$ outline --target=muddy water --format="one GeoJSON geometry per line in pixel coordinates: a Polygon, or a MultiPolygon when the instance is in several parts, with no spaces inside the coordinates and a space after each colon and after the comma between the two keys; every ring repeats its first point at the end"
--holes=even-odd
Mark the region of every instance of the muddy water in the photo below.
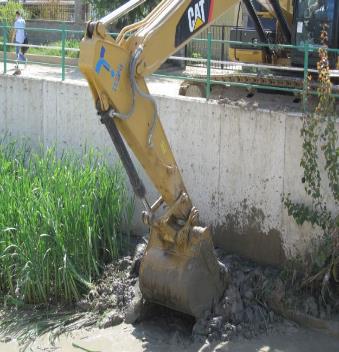
{"type": "MultiPolygon", "coordinates": [[[[321,351],[334,352],[339,352],[339,340],[335,339],[314,331],[301,329],[292,326],[285,326],[283,333],[276,334],[272,334],[268,336],[263,336],[248,340],[243,339],[225,343],[212,345],[193,343],[189,337],[185,335],[185,332],[171,331],[164,326],[150,322],[145,322],[135,326],[123,324],[115,327],[103,330],[96,329],[90,330],[82,330],[66,335],[62,335],[53,348],[50,343],[48,335],[42,337],[31,347],[31,351],[37,352],[44,351],[54,351],[71,352],[88,351],[95,352],[140,352],[144,351],[165,352],[175,352],[179,351],[196,352],[208,352],[206,351],[225,352],[317,352],[321,351]]],[[[19,352],[18,344],[14,341],[7,343],[0,343],[0,352],[19,352]]]]}
{"type": "MultiPolygon", "coordinates": [[[[277,316],[268,309],[262,309],[257,302],[263,287],[268,287],[266,282],[271,276],[276,277],[276,269],[259,267],[233,256],[228,256],[218,251],[220,259],[228,269],[232,276],[231,283],[212,315],[202,319],[195,324],[194,319],[158,306],[147,304],[143,306],[146,310],[137,318],[142,321],[135,325],[122,324],[105,329],[91,328],[76,330],[72,333],[64,334],[52,345],[50,340],[52,335],[46,334],[36,340],[27,351],[48,351],[127,352],[150,351],[169,352],[173,351],[204,352],[218,351],[243,352],[316,352],[320,351],[339,352],[339,340],[313,331],[301,329],[277,316]],[[228,335],[230,326],[233,334],[228,335]]],[[[129,257],[124,257],[114,265],[108,266],[92,293],[82,302],[86,307],[91,309],[91,313],[86,313],[84,322],[76,327],[85,326],[87,314],[91,326],[105,326],[101,322],[106,313],[114,313],[123,316],[126,308],[133,306],[131,290],[137,278],[131,274],[136,262],[129,257]]],[[[7,342],[0,342],[0,352],[15,352],[20,351],[17,341],[8,337],[7,342]]],[[[25,316],[23,311],[11,318],[22,327],[21,318],[25,316]]],[[[14,336],[16,332],[12,328],[3,333],[14,336]]],[[[28,311],[29,317],[34,313],[28,311]]]]}

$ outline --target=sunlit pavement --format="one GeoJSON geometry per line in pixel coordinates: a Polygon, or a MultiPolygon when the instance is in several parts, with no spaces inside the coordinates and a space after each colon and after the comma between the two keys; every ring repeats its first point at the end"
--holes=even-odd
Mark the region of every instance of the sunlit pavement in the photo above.
{"type": "MultiPolygon", "coordinates": [[[[20,64],[21,74],[17,76],[18,78],[23,77],[28,77],[36,79],[44,79],[56,81],[61,81],[62,74],[61,67],[55,67],[33,64],[28,63],[26,67],[20,64]]],[[[178,96],[181,80],[170,78],[162,77],[160,78],[152,76],[146,79],[149,89],[152,94],[164,95],[169,96],[178,96]]],[[[65,74],[65,83],[74,83],[88,85],[85,79],[82,75],[78,68],[67,68],[65,74]]],[[[7,64],[7,75],[13,75],[15,71],[15,67],[14,64],[7,64]]],[[[3,72],[3,68],[0,62],[0,72],[3,72]]]]}

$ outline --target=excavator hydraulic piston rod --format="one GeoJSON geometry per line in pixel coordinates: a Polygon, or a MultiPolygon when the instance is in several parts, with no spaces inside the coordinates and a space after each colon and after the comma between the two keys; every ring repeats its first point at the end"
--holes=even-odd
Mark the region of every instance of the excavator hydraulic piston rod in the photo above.
{"type": "Polygon", "coordinates": [[[142,200],[146,198],[146,190],[144,185],[137,172],[135,167],[117,127],[113,118],[109,116],[109,111],[101,114],[101,121],[106,127],[109,133],[113,143],[118,153],[124,167],[128,176],[134,192],[136,196],[142,200]]]}

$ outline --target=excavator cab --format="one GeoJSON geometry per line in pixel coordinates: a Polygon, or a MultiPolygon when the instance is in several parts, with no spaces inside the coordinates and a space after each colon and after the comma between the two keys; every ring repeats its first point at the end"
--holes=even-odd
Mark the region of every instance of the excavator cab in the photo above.
{"type": "MultiPolygon", "coordinates": [[[[321,32],[326,24],[328,37],[328,46],[331,48],[339,48],[339,2],[334,0],[295,0],[294,5],[293,34],[293,45],[302,46],[306,43],[318,46],[322,46],[321,39],[321,32]]],[[[304,51],[295,49],[292,53],[292,65],[297,66],[303,66],[304,62],[304,51]]],[[[309,62],[311,67],[316,67],[319,56],[317,52],[313,52],[309,54],[309,62]]],[[[330,52],[329,56],[331,69],[335,68],[337,60],[337,56],[330,52]]]]}

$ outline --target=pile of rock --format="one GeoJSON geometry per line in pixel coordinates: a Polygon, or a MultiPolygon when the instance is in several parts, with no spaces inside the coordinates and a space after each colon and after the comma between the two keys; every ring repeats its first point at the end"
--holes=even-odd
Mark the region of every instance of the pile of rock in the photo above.
{"type": "Polygon", "coordinates": [[[196,339],[203,339],[207,336],[210,341],[216,340],[229,341],[233,336],[240,335],[249,338],[262,333],[273,329],[276,322],[281,321],[281,318],[272,311],[265,302],[266,293],[271,287],[277,273],[275,269],[258,267],[235,256],[225,256],[218,252],[220,261],[225,265],[231,276],[230,284],[220,302],[216,305],[212,314],[208,313],[202,318],[197,321],[193,329],[193,334],[196,339]]]}

